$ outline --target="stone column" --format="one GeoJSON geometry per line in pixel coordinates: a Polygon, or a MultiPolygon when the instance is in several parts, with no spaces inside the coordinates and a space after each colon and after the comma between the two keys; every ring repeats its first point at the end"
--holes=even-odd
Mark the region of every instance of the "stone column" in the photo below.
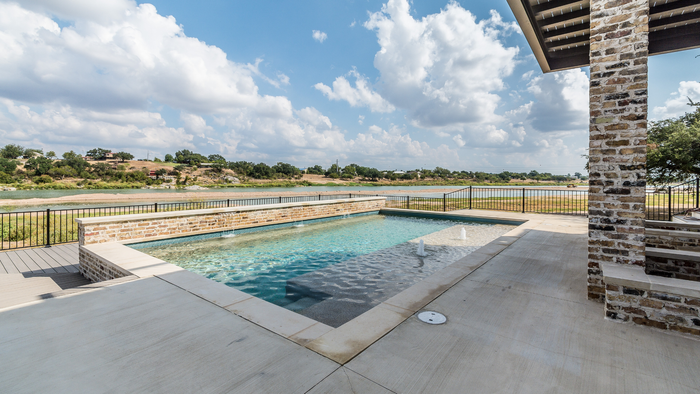
{"type": "Polygon", "coordinates": [[[599,265],[606,263],[645,265],[644,223],[645,213],[647,115],[648,51],[648,23],[649,7],[648,0],[591,0],[590,71],[590,118],[589,163],[590,167],[588,273],[588,298],[603,301],[605,289],[599,265]]]}

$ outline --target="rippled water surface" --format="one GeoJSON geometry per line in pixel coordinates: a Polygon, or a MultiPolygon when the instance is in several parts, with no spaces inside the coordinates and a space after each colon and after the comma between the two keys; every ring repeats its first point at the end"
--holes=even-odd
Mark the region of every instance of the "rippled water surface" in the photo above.
{"type": "MultiPolygon", "coordinates": [[[[310,224],[303,226],[247,233],[228,238],[217,238],[150,247],[138,247],[141,251],[207,277],[271,302],[279,301],[285,297],[287,280],[328,266],[412,240],[419,237],[454,226],[457,222],[451,221],[377,215],[370,215],[310,224]]],[[[482,224],[472,224],[476,226],[487,226],[482,224]]],[[[469,222],[460,224],[470,226],[469,222]]]]}

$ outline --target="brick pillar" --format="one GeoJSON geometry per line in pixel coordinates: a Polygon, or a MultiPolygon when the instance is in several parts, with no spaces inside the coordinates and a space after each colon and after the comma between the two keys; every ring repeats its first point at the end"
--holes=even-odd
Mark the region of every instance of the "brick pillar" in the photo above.
{"type": "Polygon", "coordinates": [[[649,7],[648,0],[591,0],[590,91],[590,118],[589,163],[590,167],[588,273],[588,298],[603,301],[606,287],[602,280],[600,264],[605,263],[644,265],[645,259],[644,227],[645,211],[647,116],[648,48],[648,21],[649,7]]]}

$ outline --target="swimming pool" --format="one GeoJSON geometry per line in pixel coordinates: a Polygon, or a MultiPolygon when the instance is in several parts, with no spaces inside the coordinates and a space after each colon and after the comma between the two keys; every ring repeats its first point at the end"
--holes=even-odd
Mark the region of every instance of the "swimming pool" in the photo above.
{"type": "Polygon", "coordinates": [[[129,245],[145,253],[268,301],[334,326],[351,319],[430,274],[462,257],[513,228],[509,226],[400,216],[388,216],[374,213],[355,215],[342,219],[312,221],[290,225],[237,230],[232,234],[205,239],[197,237],[129,245]],[[419,238],[426,238],[428,256],[417,257],[415,241],[419,238]],[[466,240],[458,240],[461,227],[469,229],[470,237],[466,240]]]}

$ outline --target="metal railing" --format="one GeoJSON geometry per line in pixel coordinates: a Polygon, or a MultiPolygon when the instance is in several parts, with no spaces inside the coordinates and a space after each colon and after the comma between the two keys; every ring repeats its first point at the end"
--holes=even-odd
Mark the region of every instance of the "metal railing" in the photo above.
{"type": "Polygon", "coordinates": [[[444,212],[467,209],[476,209],[506,211],[526,213],[551,213],[582,216],[587,215],[588,207],[588,190],[571,190],[536,188],[502,188],[470,187],[445,194],[441,197],[388,196],[386,207],[444,212]]]}
{"type": "Polygon", "coordinates": [[[314,195],[236,199],[145,204],[111,207],[59,209],[49,209],[37,211],[14,212],[0,213],[0,250],[6,250],[60,244],[78,241],[78,227],[75,219],[79,218],[111,216],[174,211],[261,205],[284,203],[318,201],[357,197],[357,194],[340,194],[324,195],[314,195]]]}
{"type": "MultiPolygon", "coordinates": [[[[75,218],[107,216],[173,211],[218,208],[329,200],[358,197],[370,197],[379,195],[351,194],[328,194],[205,201],[196,201],[146,204],[114,207],[84,208],[0,213],[0,225],[1,235],[0,250],[5,250],[74,242],[78,240],[78,228],[75,218]]],[[[438,197],[424,197],[387,195],[386,207],[441,212],[470,209],[494,210],[527,213],[545,213],[584,216],[588,215],[588,190],[535,188],[509,188],[475,187],[470,186],[438,197]]],[[[673,216],[687,212],[690,208],[700,208],[700,178],[683,184],[646,192],[646,219],[671,221],[673,216]]]]}
{"type": "Polygon", "coordinates": [[[672,221],[673,216],[683,214],[692,209],[696,209],[700,208],[700,178],[677,185],[658,188],[654,191],[648,191],[646,198],[646,219],[651,220],[672,221]]]}

